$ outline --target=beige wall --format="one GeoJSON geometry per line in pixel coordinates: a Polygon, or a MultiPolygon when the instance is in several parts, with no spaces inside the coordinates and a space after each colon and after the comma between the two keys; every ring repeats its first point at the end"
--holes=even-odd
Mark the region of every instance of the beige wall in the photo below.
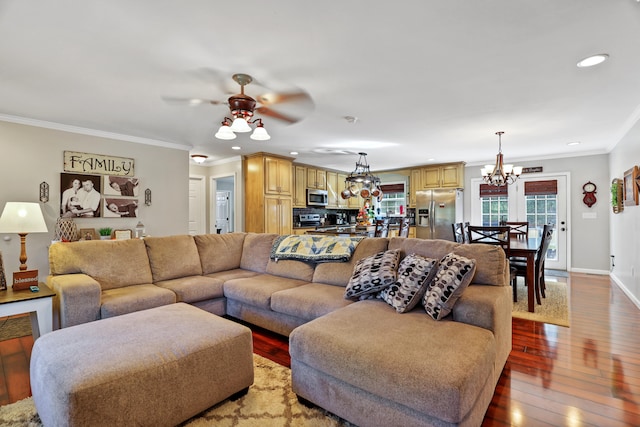
{"type": "MultiPolygon", "coordinates": [[[[610,231],[611,237],[610,254],[615,256],[615,266],[612,270],[612,276],[616,282],[622,286],[638,307],[640,307],[640,260],[640,206],[625,206],[624,210],[618,214],[610,213],[610,231]]],[[[640,123],[636,125],[611,152],[609,163],[610,174],[608,184],[615,178],[622,179],[625,171],[636,165],[640,166],[640,123]]]]}
{"type": "MultiPolygon", "coordinates": [[[[0,121],[0,208],[8,201],[26,201],[37,202],[39,198],[39,185],[43,180],[50,185],[50,199],[48,203],[41,204],[49,232],[27,235],[28,268],[39,270],[40,279],[44,280],[48,272],[48,247],[54,235],[55,221],[59,215],[60,193],[60,174],[63,170],[63,150],[133,158],[135,162],[135,174],[140,180],[141,191],[148,188],[152,191],[152,206],[144,206],[144,195],[139,196],[139,219],[114,218],[76,219],[78,228],[96,228],[105,227],[133,229],[140,219],[150,235],[186,234],[188,223],[188,174],[189,156],[186,150],[148,145],[0,121]]],[[[4,233],[0,238],[0,246],[8,281],[12,272],[17,270],[19,265],[19,236],[4,233]]]]}

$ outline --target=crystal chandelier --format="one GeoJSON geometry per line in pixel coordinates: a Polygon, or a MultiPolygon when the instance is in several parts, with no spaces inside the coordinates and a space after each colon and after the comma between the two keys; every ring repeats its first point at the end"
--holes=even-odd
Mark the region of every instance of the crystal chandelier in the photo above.
{"type": "Polygon", "coordinates": [[[522,172],[522,167],[511,165],[513,164],[503,164],[503,156],[501,148],[501,137],[504,132],[502,131],[495,132],[499,137],[499,153],[497,154],[495,166],[491,165],[486,165],[481,171],[484,182],[489,185],[496,186],[504,186],[515,182],[522,172]]]}
{"type": "Polygon", "coordinates": [[[381,182],[379,178],[371,173],[369,164],[368,164],[366,159],[367,153],[360,152],[358,162],[357,160],[355,170],[348,175],[345,181],[346,188],[342,191],[341,195],[343,199],[360,196],[363,198],[376,197],[380,199],[382,195],[380,187],[381,182]]]}

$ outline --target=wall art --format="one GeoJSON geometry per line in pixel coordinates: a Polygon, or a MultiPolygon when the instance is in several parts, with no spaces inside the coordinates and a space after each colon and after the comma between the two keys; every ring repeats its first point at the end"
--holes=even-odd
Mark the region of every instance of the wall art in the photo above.
{"type": "Polygon", "coordinates": [[[61,173],[60,187],[61,193],[60,215],[65,218],[72,217],[81,217],[85,218],[100,217],[101,185],[101,177],[96,175],[61,173]]]}
{"type": "Polygon", "coordinates": [[[638,187],[635,183],[638,176],[638,166],[633,166],[630,170],[625,171],[623,180],[624,190],[624,206],[633,206],[638,205],[638,187]]]}

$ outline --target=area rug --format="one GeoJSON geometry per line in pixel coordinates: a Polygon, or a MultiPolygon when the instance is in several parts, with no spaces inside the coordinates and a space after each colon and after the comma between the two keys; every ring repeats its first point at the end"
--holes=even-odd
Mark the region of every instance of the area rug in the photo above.
{"type": "MultiPolygon", "coordinates": [[[[297,398],[291,390],[290,375],[290,370],[258,355],[254,355],[255,376],[254,383],[246,395],[235,401],[225,401],[207,410],[182,424],[181,427],[198,427],[202,426],[231,427],[285,426],[296,427],[327,427],[336,426],[353,427],[353,425],[319,408],[310,408],[298,403],[297,398]]],[[[9,405],[0,407],[0,426],[25,427],[42,427],[31,397],[9,405]]]]}
{"type": "Polygon", "coordinates": [[[567,283],[556,281],[548,278],[546,281],[546,298],[541,299],[542,305],[535,305],[535,313],[528,312],[527,288],[524,284],[523,280],[518,280],[517,292],[518,298],[518,302],[514,303],[512,313],[513,317],[526,319],[568,327],[570,326],[569,317],[569,307],[567,293],[567,283]]]}
{"type": "Polygon", "coordinates": [[[0,341],[32,335],[30,316],[26,315],[25,316],[0,318],[0,341]]]}

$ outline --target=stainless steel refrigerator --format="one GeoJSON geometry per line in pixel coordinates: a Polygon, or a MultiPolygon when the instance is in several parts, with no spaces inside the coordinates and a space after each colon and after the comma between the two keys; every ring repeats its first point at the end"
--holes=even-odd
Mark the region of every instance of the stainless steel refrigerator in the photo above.
{"type": "Polygon", "coordinates": [[[463,221],[463,194],[461,189],[436,189],[434,190],[417,191],[416,196],[416,237],[426,239],[438,239],[453,240],[452,223],[463,221]]]}

